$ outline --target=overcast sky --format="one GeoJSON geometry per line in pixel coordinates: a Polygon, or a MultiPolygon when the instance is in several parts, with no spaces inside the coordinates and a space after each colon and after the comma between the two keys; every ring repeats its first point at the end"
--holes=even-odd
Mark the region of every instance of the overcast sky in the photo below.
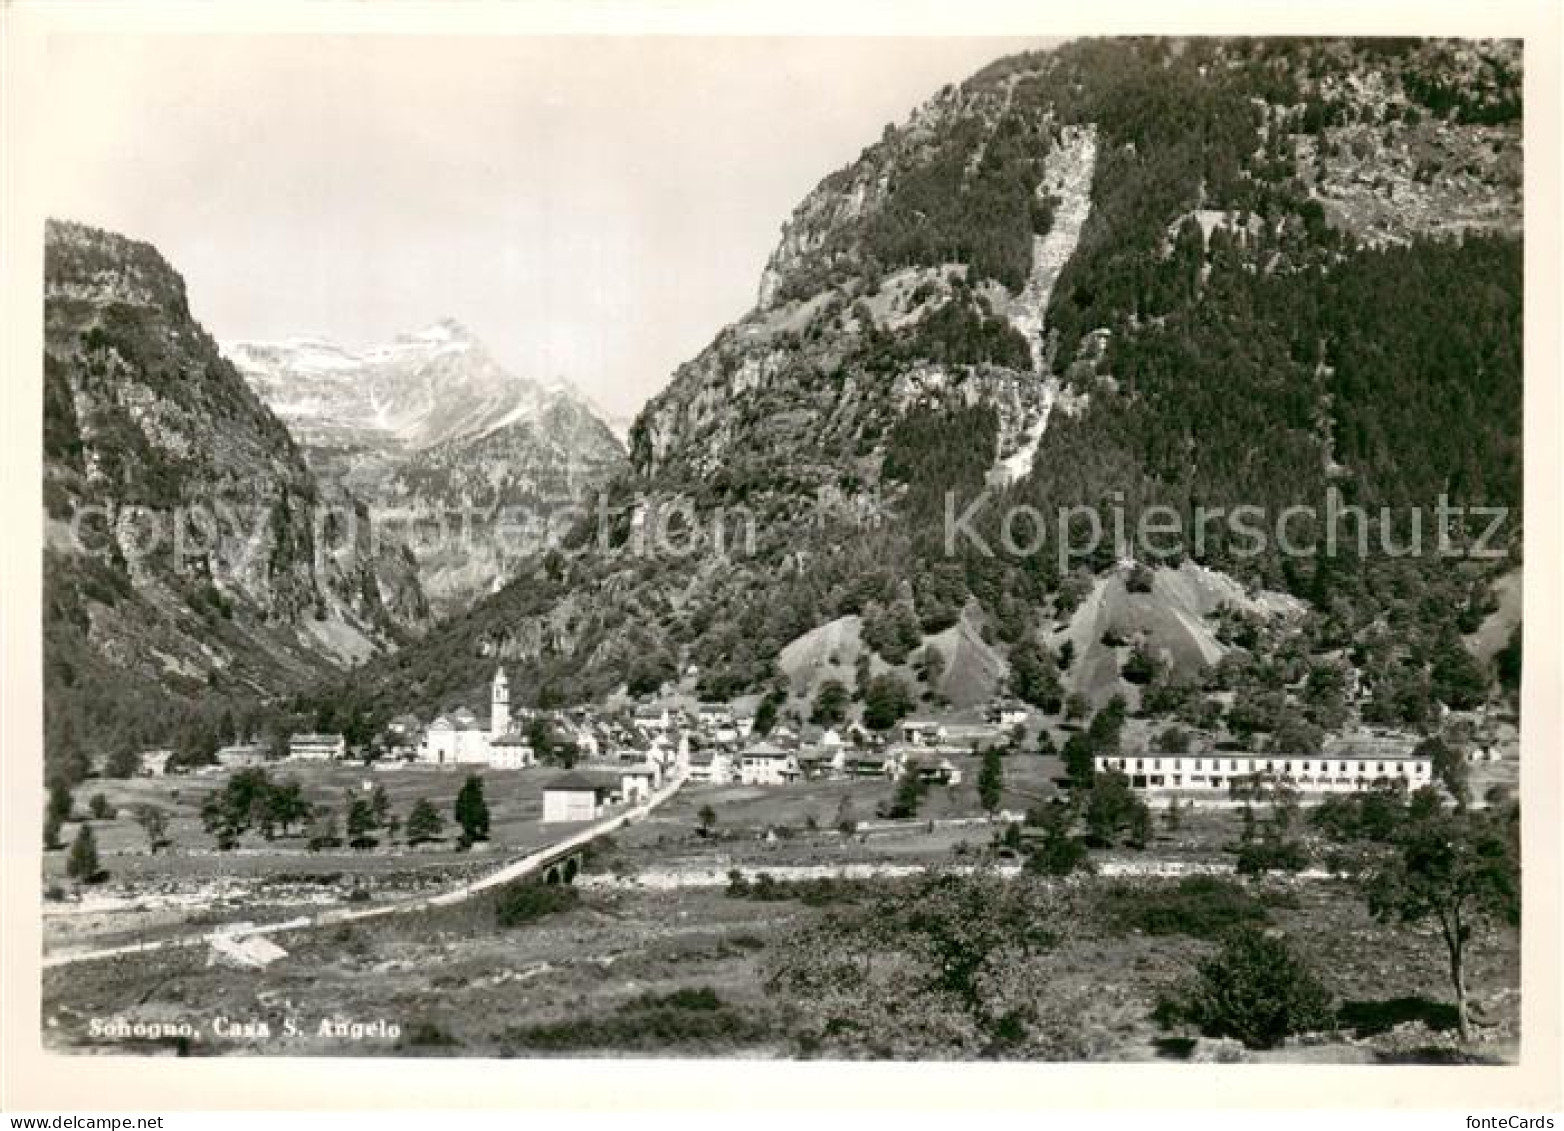
{"type": "Polygon", "coordinates": [[[1042,42],[1016,39],[335,38],[75,37],[50,44],[51,214],[104,226],[155,243],[187,280],[195,315],[221,340],[315,334],[360,348],[450,315],[470,326],[515,373],[538,378],[568,376],[615,416],[631,414],[722,327],[751,306],[762,266],[794,204],[824,175],[847,162],[946,82],[961,80],[989,60],[1042,42]]]}

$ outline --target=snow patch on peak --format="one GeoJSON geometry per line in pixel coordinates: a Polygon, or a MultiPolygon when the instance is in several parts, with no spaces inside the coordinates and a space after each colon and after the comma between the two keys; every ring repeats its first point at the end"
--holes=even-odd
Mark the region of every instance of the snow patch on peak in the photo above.
{"type": "Polygon", "coordinates": [[[419,330],[400,335],[391,342],[357,352],[317,337],[299,336],[275,342],[235,342],[224,350],[252,387],[306,446],[351,444],[412,450],[429,448],[463,436],[478,437],[537,417],[560,401],[581,405],[590,414],[601,417],[564,377],[544,384],[510,374],[464,324],[446,317],[419,330]]]}
{"type": "Polygon", "coordinates": [[[453,317],[444,317],[425,327],[399,337],[397,342],[456,345],[467,347],[478,345],[477,337],[464,325],[453,317]]]}

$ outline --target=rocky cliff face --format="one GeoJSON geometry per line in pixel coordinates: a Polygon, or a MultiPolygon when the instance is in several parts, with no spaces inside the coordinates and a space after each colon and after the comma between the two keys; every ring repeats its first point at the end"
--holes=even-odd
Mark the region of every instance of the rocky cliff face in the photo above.
{"type": "Polygon", "coordinates": [[[183,280],[152,246],[74,223],[50,222],[46,235],[45,443],[47,699],[59,727],[77,734],[53,744],[56,758],[75,757],[110,733],[128,742],[136,726],[119,731],[112,716],[128,688],[146,693],[133,718],[156,713],[160,705],[216,690],[266,696],[343,663],[364,659],[427,617],[410,560],[353,532],[362,504],[337,488],[322,489],[281,422],[261,404],[191,314],[183,280]]]}
{"type": "Polygon", "coordinates": [[[320,480],[341,486],[367,502],[369,522],[390,541],[408,545],[418,563],[421,584],[437,616],[453,615],[510,578],[516,562],[537,548],[560,510],[578,503],[625,467],[624,449],[580,393],[564,383],[547,385],[510,375],[468,329],[448,319],[384,345],[357,352],[316,339],[228,343],[223,349],[260,397],[287,424],[320,480]]]}
{"type": "Polygon", "coordinates": [[[1001,449],[1021,447],[1049,404],[1041,323],[1053,278],[1080,234],[1092,172],[1090,132],[1063,132],[1046,110],[1017,108],[1006,85],[947,87],[848,167],[827,177],[794,211],[762,275],[756,307],[677,372],[667,388],[647,405],[631,432],[631,459],[642,476],[708,475],[736,464],[819,462],[825,480],[846,467],[854,489],[873,489],[885,432],[910,404],[929,398],[991,404],[999,410],[1001,449]],[[1055,225],[1052,195],[1063,176],[1077,189],[1063,223],[1055,225]],[[944,211],[949,231],[928,239],[934,211],[944,211]]]}

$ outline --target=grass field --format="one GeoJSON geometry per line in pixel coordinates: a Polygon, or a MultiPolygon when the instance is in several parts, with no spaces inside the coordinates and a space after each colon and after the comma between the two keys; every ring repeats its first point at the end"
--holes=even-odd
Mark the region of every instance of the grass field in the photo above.
{"type": "MultiPolygon", "coordinates": [[[[157,871],[179,860],[201,861],[206,852],[228,860],[240,875],[278,868],[292,871],[299,862],[287,857],[308,854],[301,832],[269,842],[253,833],[246,836],[236,851],[216,854],[214,837],[201,826],[200,811],[208,795],[221,790],[231,775],[224,773],[120,780],[95,778],[76,790],[76,816],[86,815],[89,797],[98,792],[118,811],[113,820],[92,820],[100,856],[112,874],[117,873],[116,862],[131,875],[139,868],[157,871]],[[162,809],[168,816],[172,851],[152,856],[133,811],[142,804],[162,809]]],[[[274,780],[298,779],[310,803],[342,810],[345,794],[366,796],[375,785],[385,786],[394,813],[403,820],[418,798],[429,798],[445,819],[448,838],[453,829],[453,802],[466,774],[456,769],[410,769],[377,772],[350,764],[285,764],[268,770],[274,780]]],[[[542,785],[553,775],[548,771],[485,771],[481,772],[491,817],[491,843],[497,846],[522,847],[539,843],[542,785]]],[[[63,853],[46,854],[46,875],[63,875],[63,853]]],[[[75,823],[66,823],[61,838],[68,843],[75,830],[75,823]]],[[[371,859],[375,853],[348,853],[354,859],[371,859]]],[[[437,844],[427,851],[436,854],[451,847],[437,844]]]]}
{"type": "MultiPolygon", "coordinates": [[[[43,883],[61,899],[45,901],[44,932],[46,951],[63,946],[114,945],[177,934],[181,927],[287,918],[300,910],[362,900],[373,902],[433,893],[562,836],[571,826],[541,824],[541,790],[551,771],[487,771],[482,774],[491,818],[490,840],[464,852],[455,845],[454,798],[466,775],[458,770],[413,769],[381,772],[334,764],[301,764],[272,769],[273,779],[298,778],[309,801],[341,810],[344,792],[366,793],[379,783],[387,789],[394,814],[403,821],[417,799],[428,797],[446,819],[445,838],[412,848],[399,840],[360,850],[344,847],[311,852],[302,831],[268,841],[252,831],[232,850],[220,852],[199,819],[203,801],[226,784],[228,773],[88,782],[76,791],[77,817],[86,813],[90,796],[100,792],[116,811],[114,818],[90,820],[107,877],[101,884],[78,886],[65,879],[66,850],[43,854],[43,883]],[[141,804],[157,807],[167,813],[169,847],[153,853],[133,813],[141,804]]],[[[72,820],[62,828],[62,843],[69,844],[80,822],[72,820]]]]}
{"type": "MultiPolygon", "coordinates": [[[[499,928],[491,899],[359,925],[278,936],[289,955],[263,971],[212,967],[199,949],[135,956],[45,972],[46,1040],[54,1048],[88,1051],[176,1051],[180,1042],[93,1039],[90,1019],[123,1018],[142,1024],[188,1025],[196,1035],[182,1051],[355,1055],[599,1055],[613,1053],[771,1057],[800,1055],[790,1029],[790,1003],[768,991],[763,979],[772,953],[830,908],[732,898],[719,888],[654,893],[623,889],[583,891],[573,908],[521,927],[499,928]],[[688,1014],[659,1003],[710,990],[718,1005],[688,1014]],[[365,1026],[356,1038],[335,1022],[365,1026]],[[248,1035],[233,1036],[239,1023],[249,1023],[248,1035]]],[[[1449,1055],[1452,1045],[1440,946],[1427,934],[1373,923],[1355,894],[1336,883],[1277,881],[1272,922],[1304,949],[1341,1006],[1343,1031],[1284,1051],[1316,1060],[1366,1062],[1449,1055]]],[[[1087,911],[1046,959],[1047,983],[1036,987],[1050,1044],[1061,1058],[1144,1060],[1178,1054],[1180,1042],[1150,1020],[1159,993],[1188,973],[1213,944],[1190,937],[1109,930],[1087,911]]],[[[1473,987],[1483,1025],[1477,1056],[1493,1060],[1512,1055],[1518,1014],[1518,941],[1510,932],[1482,942],[1473,956],[1473,987]]],[[[1074,885],[1085,907],[1102,879],[1074,885]]]]}
{"type": "MultiPolygon", "coordinates": [[[[764,984],[772,957],[830,909],[800,899],[733,898],[725,888],[730,871],[871,865],[899,868],[975,861],[1005,827],[978,814],[975,758],[962,760],[963,784],[929,789],[918,819],[892,823],[874,815],[895,788],[886,780],[806,781],[782,787],[686,786],[655,812],[594,847],[588,869],[607,879],[575,889],[564,910],[518,927],[500,927],[492,894],[456,906],[273,936],[287,955],[262,971],[214,964],[205,944],[74,964],[44,972],[45,1040],[53,1048],[81,1051],[367,1055],[801,1055],[794,1005],[764,984]],[[94,1032],[94,1018],[189,1028],[147,1040],[94,1032]],[[850,836],[834,827],[845,799],[859,820],[850,836]],[[695,884],[645,882],[652,874],[706,877],[695,884]]],[[[78,808],[98,789],[121,811],[114,820],[94,822],[109,879],[81,900],[45,904],[45,949],[155,940],[226,922],[280,922],[304,911],[442,890],[567,831],[538,823],[543,771],[483,774],[495,826],[492,846],[465,854],[448,845],[309,852],[298,837],[267,844],[250,835],[236,852],[218,853],[198,822],[201,800],[225,780],[218,776],[89,783],[78,795],[78,808]],[[174,850],[151,856],[129,810],[145,802],[171,811],[174,850]]],[[[1355,889],[1335,880],[1275,878],[1264,882],[1270,925],[1292,937],[1337,999],[1342,1028],[1265,1057],[1365,1063],[1513,1057],[1519,1013],[1519,940],[1512,930],[1483,937],[1472,954],[1471,979],[1481,1039],[1457,1051],[1441,947],[1429,930],[1376,924],[1355,889]]],[[[1150,1018],[1159,994],[1190,972],[1214,944],[1197,938],[1112,928],[1094,910],[1121,882],[1098,876],[1058,882],[1076,906],[1036,992],[1050,1056],[1138,1061],[1187,1054],[1191,1042],[1158,1030],[1150,1018]]],[[[1174,829],[1157,807],[1155,837],[1146,850],[1094,850],[1095,860],[1228,866],[1242,820],[1235,809],[1184,809],[1174,829]]],[[[311,800],[340,803],[341,791],[383,782],[400,817],[423,795],[449,814],[462,773],[314,766],[297,771],[311,800]]],[[[1007,758],[1005,807],[1018,811],[1049,795],[1058,764],[1031,755],[1007,758]]],[[[879,876],[849,883],[848,892],[901,881],[879,876]]],[[[46,882],[60,883],[61,852],[46,862],[46,882]]]]}

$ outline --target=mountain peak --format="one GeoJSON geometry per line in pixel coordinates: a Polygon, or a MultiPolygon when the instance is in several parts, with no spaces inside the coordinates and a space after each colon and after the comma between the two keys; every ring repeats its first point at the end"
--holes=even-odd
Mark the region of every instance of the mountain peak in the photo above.
{"type": "Polygon", "coordinates": [[[463,323],[451,316],[445,316],[421,329],[399,336],[398,341],[411,343],[430,344],[446,344],[472,346],[480,344],[476,335],[463,323]]]}

